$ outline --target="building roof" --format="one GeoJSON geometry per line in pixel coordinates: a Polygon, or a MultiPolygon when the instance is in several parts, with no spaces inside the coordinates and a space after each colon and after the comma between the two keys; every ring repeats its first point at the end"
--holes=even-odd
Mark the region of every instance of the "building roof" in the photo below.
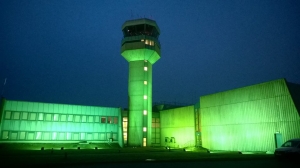
{"type": "Polygon", "coordinates": [[[129,20],[125,22],[122,26],[122,30],[126,27],[130,26],[135,25],[145,24],[150,25],[155,27],[159,33],[160,35],[160,30],[156,22],[153,20],[145,18],[143,18],[141,19],[129,20]]]}

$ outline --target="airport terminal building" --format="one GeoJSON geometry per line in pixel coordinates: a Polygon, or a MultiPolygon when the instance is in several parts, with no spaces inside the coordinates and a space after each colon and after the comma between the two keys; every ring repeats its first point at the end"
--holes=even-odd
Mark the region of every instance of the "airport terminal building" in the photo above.
{"type": "Polygon", "coordinates": [[[175,148],[181,148],[199,146],[212,150],[243,151],[273,151],[286,140],[300,137],[300,85],[289,83],[284,78],[208,95],[200,96],[199,101],[187,106],[173,106],[166,104],[152,105],[152,72],[153,64],[160,59],[160,44],[158,40],[160,32],[155,21],[147,19],[129,20],[123,24],[122,29],[124,36],[122,40],[121,54],[129,62],[129,75],[128,84],[129,106],[127,110],[117,107],[106,107],[35,102],[1,99],[0,112],[0,143],[42,143],[77,143],[82,141],[96,143],[118,143],[121,147],[128,146],[140,147],[161,146],[167,146],[175,148]]]}

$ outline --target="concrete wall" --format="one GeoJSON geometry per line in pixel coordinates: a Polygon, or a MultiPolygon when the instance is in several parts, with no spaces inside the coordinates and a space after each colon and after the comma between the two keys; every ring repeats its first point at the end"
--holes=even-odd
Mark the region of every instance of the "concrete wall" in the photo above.
{"type": "Polygon", "coordinates": [[[184,107],[167,110],[164,110],[160,112],[161,130],[161,146],[180,147],[195,146],[195,133],[194,110],[194,106],[188,106],[184,107]],[[167,142],[165,142],[166,137],[167,138],[168,138],[167,142]],[[172,138],[172,142],[170,142],[171,140],[172,138]]]}
{"type": "Polygon", "coordinates": [[[300,121],[299,114],[292,99],[284,79],[277,80],[264,83],[241,88],[200,97],[201,126],[202,134],[202,141],[203,147],[213,150],[247,151],[274,151],[276,147],[275,142],[274,133],[278,132],[283,135],[282,142],[292,138],[299,138],[300,134],[300,121]]]}

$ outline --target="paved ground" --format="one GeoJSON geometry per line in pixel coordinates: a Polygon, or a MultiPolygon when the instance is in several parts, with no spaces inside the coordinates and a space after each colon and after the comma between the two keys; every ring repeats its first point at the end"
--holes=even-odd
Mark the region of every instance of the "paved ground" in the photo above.
{"type": "MultiPolygon", "coordinates": [[[[236,152],[207,153],[205,149],[199,149],[192,151],[185,151],[182,149],[174,149],[168,150],[164,148],[121,148],[110,146],[99,146],[98,150],[92,149],[85,149],[83,147],[78,151],[77,146],[71,145],[72,149],[65,148],[62,151],[59,147],[53,148],[46,148],[43,150],[36,148],[39,150],[29,150],[27,149],[19,150],[7,147],[2,149],[0,153],[1,163],[4,163],[10,167],[14,166],[31,167],[109,167],[140,167],[138,168],[153,167],[157,168],[160,167],[173,167],[171,168],[180,167],[190,168],[194,167],[241,167],[245,168],[250,167],[293,167],[296,163],[300,166],[299,162],[294,161],[280,160],[279,161],[274,158],[272,154],[257,153],[253,154],[240,154],[236,152]]],[[[91,147],[84,146],[88,148],[93,148],[91,147]]]]}
{"type": "Polygon", "coordinates": [[[87,167],[90,168],[99,168],[97,167],[114,168],[126,167],[135,168],[270,168],[298,168],[299,166],[299,162],[281,161],[280,161],[269,159],[248,160],[250,159],[246,160],[213,160],[185,161],[175,161],[171,162],[167,161],[161,162],[133,162],[127,163],[129,162],[121,163],[100,163],[80,165],[72,165],[66,166],[64,167],[83,168],[87,167]]]}

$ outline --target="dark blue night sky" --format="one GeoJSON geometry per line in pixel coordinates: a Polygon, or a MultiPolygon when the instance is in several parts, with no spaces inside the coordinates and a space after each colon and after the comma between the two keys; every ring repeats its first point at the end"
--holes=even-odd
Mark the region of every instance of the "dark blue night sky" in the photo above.
{"type": "Polygon", "coordinates": [[[120,107],[127,107],[128,98],[127,94],[128,64],[120,54],[122,34],[121,26],[127,20],[147,17],[155,20],[159,26],[161,31],[160,40],[162,48],[161,58],[153,67],[153,102],[159,102],[163,101],[193,104],[199,101],[200,96],[277,79],[284,78],[291,82],[300,84],[300,1],[278,0],[221,0],[217,1],[211,0],[178,1],[174,0],[153,0],[149,1],[135,0],[122,1],[102,0],[0,0],[0,87],[7,99],[14,100],[90,105],[120,107]],[[6,77],[6,85],[2,86],[6,77]]]}

